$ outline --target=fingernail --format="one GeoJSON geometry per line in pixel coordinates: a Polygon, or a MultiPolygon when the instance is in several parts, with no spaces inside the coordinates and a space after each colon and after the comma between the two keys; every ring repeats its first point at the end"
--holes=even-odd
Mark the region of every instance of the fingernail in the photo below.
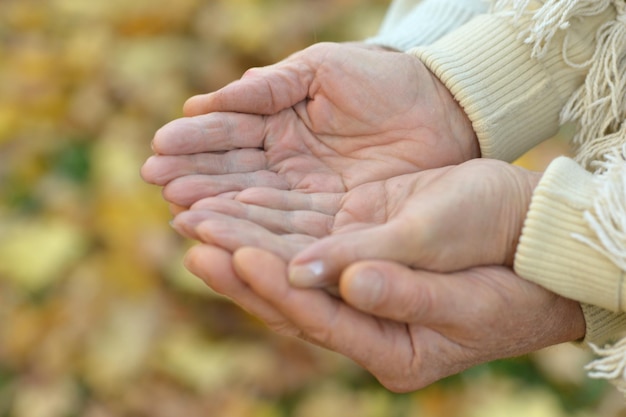
{"type": "Polygon", "coordinates": [[[289,280],[294,286],[301,287],[313,287],[320,286],[323,282],[325,271],[325,267],[322,261],[318,260],[301,265],[291,266],[289,270],[289,280]]]}
{"type": "Polygon", "coordinates": [[[383,275],[377,269],[371,268],[367,268],[357,272],[351,281],[349,290],[351,302],[364,309],[370,308],[377,304],[381,297],[383,288],[383,275]]]}
{"type": "Polygon", "coordinates": [[[188,212],[182,214],[176,215],[169,223],[172,228],[177,232],[183,236],[194,239],[197,237],[196,229],[201,222],[200,218],[191,214],[187,214],[188,212]]]}
{"type": "Polygon", "coordinates": [[[171,227],[175,231],[180,234],[185,236],[189,235],[189,233],[187,229],[184,225],[185,224],[182,225],[174,219],[173,219],[169,221],[170,228],[171,227]]]}

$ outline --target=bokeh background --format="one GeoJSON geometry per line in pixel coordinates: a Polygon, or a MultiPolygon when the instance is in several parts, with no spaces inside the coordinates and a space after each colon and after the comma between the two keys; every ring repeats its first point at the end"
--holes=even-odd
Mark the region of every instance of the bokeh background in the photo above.
{"type": "MultiPolygon", "coordinates": [[[[246,68],[272,63],[317,41],[359,40],[375,33],[388,0],[0,0],[0,417],[115,417],[120,416],[328,417],[617,416],[624,415],[621,397],[603,383],[586,379],[582,367],[589,358],[588,352],[567,344],[525,357],[483,365],[412,394],[395,395],[381,388],[373,378],[346,359],[295,340],[274,336],[255,320],[206,288],[183,269],[181,261],[188,244],[168,227],[169,214],[157,188],[142,183],[137,171],[150,152],[151,135],[164,123],[180,116],[182,103],[190,95],[214,90],[240,76],[246,68]]],[[[526,167],[541,169],[554,155],[568,151],[564,139],[556,138],[518,162],[526,167]]]]}

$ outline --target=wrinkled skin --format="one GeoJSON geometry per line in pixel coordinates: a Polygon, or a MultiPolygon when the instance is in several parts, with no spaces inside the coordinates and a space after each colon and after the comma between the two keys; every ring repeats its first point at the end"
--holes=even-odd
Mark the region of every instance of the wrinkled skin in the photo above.
{"type": "Polygon", "coordinates": [[[191,210],[176,217],[174,224],[180,232],[192,238],[211,242],[232,252],[243,246],[258,246],[282,255],[284,260],[291,260],[290,275],[294,284],[302,286],[325,286],[335,283],[340,273],[352,263],[359,260],[380,259],[395,261],[411,267],[446,272],[484,265],[500,265],[511,266],[532,193],[541,175],[500,161],[477,159],[460,165],[434,169],[361,185],[345,193],[303,193],[262,188],[252,188],[233,195],[233,199],[211,198],[196,203],[191,210]]]}
{"type": "Polygon", "coordinates": [[[261,187],[308,192],[344,192],[362,184],[420,170],[459,163],[480,156],[477,141],[471,125],[464,112],[445,87],[417,58],[403,53],[370,49],[352,45],[323,43],[312,46],[273,66],[249,70],[241,79],[213,93],[191,98],[185,105],[186,117],[169,123],[157,132],[152,145],[156,154],[143,164],[142,175],[146,181],[162,186],[165,199],[176,206],[188,207],[200,199],[253,187],[261,187]]]}
{"type": "Polygon", "coordinates": [[[485,267],[449,274],[441,274],[413,270],[397,264],[384,261],[367,261],[354,264],[342,274],[340,282],[341,300],[321,290],[295,288],[288,283],[286,262],[275,255],[256,248],[242,248],[233,255],[223,249],[207,245],[200,245],[191,249],[186,259],[186,267],[217,291],[229,297],[278,333],[298,337],[340,353],[354,360],[372,373],[388,389],[399,392],[416,390],[433,382],[477,364],[501,358],[520,355],[554,344],[578,339],[584,336],[585,324],[579,304],[561,297],[516,276],[510,269],[502,267],[485,267]]]}

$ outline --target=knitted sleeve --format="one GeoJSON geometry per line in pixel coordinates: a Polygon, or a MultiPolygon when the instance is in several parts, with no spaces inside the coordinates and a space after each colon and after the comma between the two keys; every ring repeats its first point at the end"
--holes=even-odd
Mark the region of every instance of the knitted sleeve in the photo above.
{"type": "Polygon", "coordinates": [[[561,295],[581,302],[587,325],[586,340],[602,358],[590,365],[590,376],[614,379],[619,387],[626,387],[624,376],[626,352],[626,339],[616,345],[601,349],[597,345],[618,340],[626,331],[626,287],[623,282],[626,269],[626,161],[623,154],[615,153],[607,156],[600,169],[594,176],[573,160],[563,157],[557,159],[550,164],[534,193],[517,250],[514,267],[517,274],[561,295]]]}
{"type": "Polygon", "coordinates": [[[448,88],[463,108],[471,121],[478,138],[483,156],[509,161],[513,161],[538,143],[554,135],[560,124],[560,113],[572,95],[584,82],[589,67],[571,63],[585,63],[593,57],[596,43],[596,33],[603,24],[614,19],[615,11],[608,6],[595,15],[580,19],[572,19],[567,30],[560,30],[553,33],[545,29],[549,35],[524,36],[524,27],[544,26],[541,16],[537,17],[531,13],[523,12],[516,16],[510,9],[503,7],[500,11],[477,16],[469,22],[430,45],[418,47],[408,52],[419,57],[448,88]],[[538,43],[543,47],[538,50],[534,46],[538,43]]]}
{"type": "Polygon", "coordinates": [[[429,44],[457,28],[479,14],[488,11],[488,2],[481,0],[394,0],[391,4],[377,35],[365,41],[369,43],[383,46],[401,51],[405,51],[416,46],[429,44]]]}
{"type": "Polygon", "coordinates": [[[620,235],[626,232],[626,190],[620,190],[626,183],[626,163],[615,163],[607,173],[595,176],[585,170],[570,158],[560,157],[551,163],[535,190],[516,254],[515,269],[518,274],[566,297],[614,311],[626,311],[626,286],[622,286],[623,272],[626,268],[626,237],[620,235]],[[615,255],[608,251],[604,244],[614,249],[615,255]]]}

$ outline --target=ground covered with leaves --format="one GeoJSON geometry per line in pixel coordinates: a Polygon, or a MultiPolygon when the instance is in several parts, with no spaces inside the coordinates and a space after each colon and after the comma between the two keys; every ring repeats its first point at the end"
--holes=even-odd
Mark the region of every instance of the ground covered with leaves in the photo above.
{"type": "MultiPolygon", "coordinates": [[[[142,184],[137,171],[150,152],[150,139],[159,126],[180,116],[183,100],[194,94],[213,90],[240,76],[245,68],[272,63],[305,46],[321,40],[357,40],[374,33],[387,4],[384,0],[1,0],[0,5],[0,416],[31,417],[196,416],[255,417],[546,416],[616,416],[619,408],[615,395],[602,384],[585,379],[582,370],[588,353],[568,345],[526,357],[482,366],[413,394],[397,395],[382,389],[373,378],[346,359],[295,340],[274,336],[255,320],[210,291],[183,269],[181,259],[189,243],[181,239],[167,226],[170,216],[157,188],[142,184]]],[[[544,163],[545,153],[523,159],[528,166],[544,163]]]]}

